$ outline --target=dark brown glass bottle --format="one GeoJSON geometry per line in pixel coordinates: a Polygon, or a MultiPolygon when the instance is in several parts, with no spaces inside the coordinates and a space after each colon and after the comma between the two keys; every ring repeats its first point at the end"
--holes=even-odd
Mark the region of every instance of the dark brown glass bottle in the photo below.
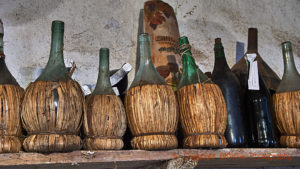
{"type": "Polygon", "coordinates": [[[243,101],[241,94],[241,87],[239,81],[233,72],[232,73],[227,63],[225,56],[224,49],[221,42],[220,37],[215,40],[215,45],[214,49],[215,55],[215,60],[214,67],[211,78],[213,82],[217,84],[220,88],[224,97],[226,103],[227,115],[227,124],[225,134],[226,139],[228,143],[228,147],[247,147],[247,140],[248,136],[247,135],[245,121],[245,117],[243,101]]]}
{"type": "Polygon", "coordinates": [[[250,75],[256,76],[258,80],[257,84],[258,88],[252,90],[248,82],[249,81],[251,65],[250,57],[249,55],[252,54],[254,62],[258,62],[257,58],[260,57],[257,48],[257,28],[250,28],[248,34],[248,48],[246,53],[244,57],[245,57],[247,64],[248,73],[247,77],[245,94],[246,104],[247,104],[246,109],[248,115],[249,121],[249,141],[251,147],[275,147],[276,145],[275,137],[273,127],[272,109],[270,105],[271,104],[270,99],[270,93],[265,83],[264,79],[259,70],[260,68],[258,65],[257,72],[250,75]]]}

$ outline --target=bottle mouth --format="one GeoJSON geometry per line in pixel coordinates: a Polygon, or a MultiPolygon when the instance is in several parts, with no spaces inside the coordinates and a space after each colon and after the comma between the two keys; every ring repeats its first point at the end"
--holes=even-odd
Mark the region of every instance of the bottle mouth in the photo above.
{"type": "Polygon", "coordinates": [[[99,50],[100,54],[101,55],[108,55],[109,53],[109,48],[100,48],[100,52],[99,50]]]}
{"type": "Polygon", "coordinates": [[[150,42],[150,37],[148,33],[143,33],[139,34],[139,41],[142,42],[146,41],[150,42]]]}
{"type": "Polygon", "coordinates": [[[221,43],[221,38],[216,38],[215,41],[215,43],[221,43]]]}
{"type": "Polygon", "coordinates": [[[180,46],[182,44],[189,44],[189,42],[188,37],[184,36],[183,36],[179,38],[179,42],[180,46]]]}
{"type": "Polygon", "coordinates": [[[64,32],[64,22],[62,21],[56,20],[52,22],[52,32],[55,32],[60,33],[64,32]]]}
{"type": "Polygon", "coordinates": [[[282,49],[285,50],[292,50],[292,45],[290,41],[285,41],[287,42],[283,42],[282,45],[282,49]]]}

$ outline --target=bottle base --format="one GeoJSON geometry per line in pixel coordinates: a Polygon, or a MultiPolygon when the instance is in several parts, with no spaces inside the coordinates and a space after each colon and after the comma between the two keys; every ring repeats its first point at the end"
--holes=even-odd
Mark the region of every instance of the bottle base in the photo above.
{"type": "Polygon", "coordinates": [[[227,142],[224,136],[220,135],[210,134],[212,135],[199,135],[189,136],[184,139],[183,144],[184,148],[224,148],[227,146],[227,142]]]}
{"type": "Polygon", "coordinates": [[[21,150],[21,146],[22,146],[21,142],[19,138],[15,136],[0,136],[1,139],[0,144],[0,153],[17,153],[21,150]]]}
{"type": "Polygon", "coordinates": [[[281,136],[280,139],[280,143],[283,147],[296,148],[300,148],[300,136],[281,136]]]}
{"type": "Polygon", "coordinates": [[[82,143],[80,137],[76,135],[64,135],[54,134],[50,134],[48,135],[31,135],[26,138],[23,143],[24,150],[30,152],[50,153],[53,152],[67,152],[76,150],[80,150],[82,146],[82,143]]]}
{"type": "Polygon", "coordinates": [[[112,139],[94,138],[86,138],[84,141],[84,146],[83,144],[84,149],[89,150],[119,150],[123,148],[124,144],[122,140],[123,139],[112,139]]]}
{"type": "Polygon", "coordinates": [[[142,136],[134,137],[131,141],[131,145],[133,149],[150,150],[158,150],[173,149],[177,148],[178,144],[178,141],[175,135],[148,135],[146,136],[142,136]]]}

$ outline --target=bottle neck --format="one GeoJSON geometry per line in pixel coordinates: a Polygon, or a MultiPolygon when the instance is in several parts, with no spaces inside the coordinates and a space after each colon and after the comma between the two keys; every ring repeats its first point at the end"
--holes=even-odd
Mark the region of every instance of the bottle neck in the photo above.
{"type": "Polygon", "coordinates": [[[258,42],[257,33],[257,29],[255,28],[249,28],[248,33],[248,43],[247,52],[250,53],[257,53],[258,51],[258,42]]]}
{"type": "Polygon", "coordinates": [[[36,81],[66,81],[71,78],[68,71],[67,70],[64,63],[63,52],[64,43],[63,45],[64,33],[64,23],[60,21],[53,21],[52,24],[52,30],[51,43],[50,56],[47,64],[46,67],[42,73],[36,81]]]}
{"type": "Polygon", "coordinates": [[[63,50],[64,46],[63,42],[64,34],[63,32],[52,32],[52,36],[51,45],[50,55],[47,67],[53,65],[50,63],[55,63],[65,67],[64,63],[63,54],[63,50]]]}
{"type": "MultiPolygon", "coordinates": [[[[148,40],[146,39],[140,39],[139,44],[140,42],[140,63],[144,63],[146,65],[152,66],[154,67],[152,60],[150,48],[150,44],[148,40]]],[[[145,65],[141,64],[139,68],[140,70],[145,65]]]]}
{"type": "Polygon", "coordinates": [[[217,70],[224,71],[224,69],[228,69],[228,70],[230,69],[228,65],[226,60],[225,55],[224,49],[221,43],[217,43],[219,44],[215,44],[214,53],[215,51],[215,59],[214,70],[217,70]]]}
{"type": "Polygon", "coordinates": [[[104,48],[100,49],[99,64],[99,69],[97,83],[94,91],[93,94],[102,94],[111,95],[115,95],[112,89],[111,82],[110,83],[109,68],[109,51],[107,48],[103,49],[104,48]]]}
{"type": "Polygon", "coordinates": [[[283,52],[284,68],[284,75],[289,74],[298,74],[294,61],[294,59],[292,49],[291,47],[287,47],[283,46],[283,52]]]}
{"type": "Polygon", "coordinates": [[[4,47],[3,49],[4,44],[3,39],[4,36],[1,32],[0,35],[0,58],[2,53],[3,55],[4,53],[4,47]]]}

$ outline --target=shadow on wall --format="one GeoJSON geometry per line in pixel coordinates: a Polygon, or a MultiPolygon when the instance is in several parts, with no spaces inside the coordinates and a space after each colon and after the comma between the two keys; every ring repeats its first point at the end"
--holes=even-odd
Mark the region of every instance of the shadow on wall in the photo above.
{"type": "Polygon", "coordinates": [[[9,26],[13,26],[20,25],[30,22],[44,16],[46,16],[54,10],[62,3],[63,3],[63,0],[13,0],[15,1],[9,0],[1,0],[0,3],[0,16],[6,20],[9,20],[9,22],[5,23],[9,26]]]}
{"type": "MultiPolygon", "coordinates": [[[[186,36],[189,38],[191,46],[192,46],[192,52],[196,62],[200,68],[203,67],[208,68],[212,68],[212,67],[214,63],[214,39],[218,37],[222,38],[223,42],[230,41],[234,42],[238,41],[236,37],[233,35],[232,30],[228,30],[222,25],[218,23],[209,21],[201,20],[183,20],[185,21],[181,21],[185,26],[185,30],[189,30],[190,31],[185,33],[180,36],[186,36]]],[[[235,53],[235,49],[224,49],[227,50],[233,50],[235,53]]],[[[202,70],[205,71],[212,71],[210,70],[202,70]]]]}

